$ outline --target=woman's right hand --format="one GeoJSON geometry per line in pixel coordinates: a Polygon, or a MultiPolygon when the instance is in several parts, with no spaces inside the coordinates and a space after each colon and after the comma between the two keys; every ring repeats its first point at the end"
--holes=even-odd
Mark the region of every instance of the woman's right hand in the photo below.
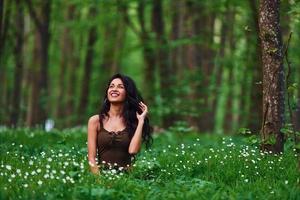
{"type": "Polygon", "coordinates": [[[98,176],[99,172],[99,168],[98,165],[97,165],[93,163],[89,162],[90,170],[93,174],[97,174],[98,176]]]}
{"type": "Polygon", "coordinates": [[[90,171],[94,174],[99,175],[99,167],[97,166],[93,166],[95,167],[90,166],[90,171]]]}

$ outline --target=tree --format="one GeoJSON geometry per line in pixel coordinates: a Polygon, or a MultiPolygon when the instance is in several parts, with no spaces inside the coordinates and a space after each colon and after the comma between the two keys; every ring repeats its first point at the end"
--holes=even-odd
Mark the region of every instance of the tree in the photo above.
{"type": "Polygon", "coordinates": [[[24,35],[23,37],[24,31],[24,11],[23,6],[20,1],[21,0],[17,0],[16,3],[16,7],[17,11],[16,15],[16,42],[14,51],[15,57],[15,63],[16,61],[14,76],[14,85],[12,101],[12,109],[10,119],[10,123],[13,125],[17,125],[18,119],[19,119],[20,103],[21,86],[23,71],[23,51],[22,51],[24,40],[24,35]]]}
{"type": "Polygon", "coordinates": [[[261,134],[262,136],[262,149],[275,152],[282,152],[284,145],[284,138],[281,129],[284,123],[284,79],[283,56],[282,44],[279,15],[279,10],[280,0],[260,0],[259,17],[259,31],[261,43],[261,47],[263,72],[263,118],[261,134]]]}
{"type": "MultiPolygon", "coordinates": [[[[84,68],[80,98],[78,110],[78,119],[80,123],[81,122],[81,118],[85,117],[86,108],[88,104],[88,99],[90,92],[89,88],[90,78],[91,77],[94,52],[94,44],[96,43],[97,39],[97,32],[96,25],[94,24],[93,23],[89,30],[87,44],[87,50],[84,63],[84,68]]],[[[93,5],[90,9],[90,18],[92,19],[96,16],[97,12],[97,10],[93,5]]]]}
{"type": "Polygon", "coordinates": [[[48,50],[50,42],[50,33],[51,5],[51,0],[42,1],[37,9],[35,9],[33,4],[31,0],[26,0],[26,4],[28,8],[29,13],[35,24],[37,29],[35,37],[36,37],[36,58],[38,63],[39,67],[37,71],[38,73],[34,83],[33,88],[36,87],[36,89],[32,89],[32,102],[36,101],[37,97],[37,106],[34,102],[33,105],[28,105],[32,110],[28,112],[28,116],[27,121],[28,125],[31,126],[37,124],[43,124],[47,117],[47,109],[48,87],[48,50]],[[36,116],[30,116],[34,114],[36,116]]]}

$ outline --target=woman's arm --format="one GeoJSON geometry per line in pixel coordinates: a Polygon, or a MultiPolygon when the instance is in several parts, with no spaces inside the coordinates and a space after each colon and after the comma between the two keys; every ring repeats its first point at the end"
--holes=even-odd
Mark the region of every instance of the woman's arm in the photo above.
{"type": "Polygon", "coordinates": [[[97,115],[91,116],[88,122],[88,160],[90,168],[90,171],[95,174],[97,174],[99,173],[99,169],[95,160],[97,151],[96,149],[97,135],[97,129],[99,125],[99,116],[97,115]]]}
{"type": "Polygon", "coordinates": [[[147,106],[141,102],[140,101],[140,106],[143,112],[143,113],[140,114],[136,113],[136,115],[138,120],[138,124],[135,132],[130,143],[128,152],[131,154],[135,154],[138,153],[141,147],[142,141],[142,131],[145,117],[146,117],[148,110],[147,106]]]}
{"type": "Polygon", "coordinates": [[[142,139],[142,130],[144,122],[143,120],[139,120],[138,123],[136,130],[133,137],[132,138],[131,142],[130,143],[128,152],[131,154],[135,154],[138,153],[141,147],[142,139]]]}

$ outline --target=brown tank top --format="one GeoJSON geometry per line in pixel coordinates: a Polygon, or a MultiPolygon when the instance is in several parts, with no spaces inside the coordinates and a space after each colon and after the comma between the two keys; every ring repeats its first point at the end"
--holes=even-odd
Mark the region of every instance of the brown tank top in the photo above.
{"type": "Polygon", "coordinates": [[[115,132],[104,129],[103,124],[101,119],[99,119],[101,127],[97,134],[97,143],[98,159],[99,163],[106,167],[110,166],[121,167],[129,167],[131,164],[132,158],[133,158],[128,152],[129,145],[131,140],[129,136],[127,128],[123,130],[115,132]]]}

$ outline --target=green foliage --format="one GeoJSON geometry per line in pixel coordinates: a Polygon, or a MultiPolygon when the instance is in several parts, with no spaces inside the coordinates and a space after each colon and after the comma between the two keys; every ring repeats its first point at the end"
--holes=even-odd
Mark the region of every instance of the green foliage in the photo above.
{"type": "Polygon", "coordinates": [[[257,146],[249,145],[241,137],[227,137],[195,134],[187,128],[185,124],[180,122],[170,130],[160,135],[155,135],[154,146],[149,150],[142,150],[133,166],[133,170],[129,173],[119,172],[111,170],[102,171],[100,176],[92,175],[88,171],[85,127],[60,131],[45,132],[37,129],[20,129],[12,130],[4,128],[0,128],[0,199],[7,199],[131,199],[249,199],[296,199],[300,196],[299,184],[300,173],[296,166],[298,161],[294,149],[287,149],[284,154],[275,155],[261,152],[257,146]]]}
{"type": "Polygon", "coordinates": [[[271,134],[267,136],[267,137],[262,140],[262,142],[263,144],[272,145],[276,144],[276,138],[275,134],[271,133],[271,134]]]}

